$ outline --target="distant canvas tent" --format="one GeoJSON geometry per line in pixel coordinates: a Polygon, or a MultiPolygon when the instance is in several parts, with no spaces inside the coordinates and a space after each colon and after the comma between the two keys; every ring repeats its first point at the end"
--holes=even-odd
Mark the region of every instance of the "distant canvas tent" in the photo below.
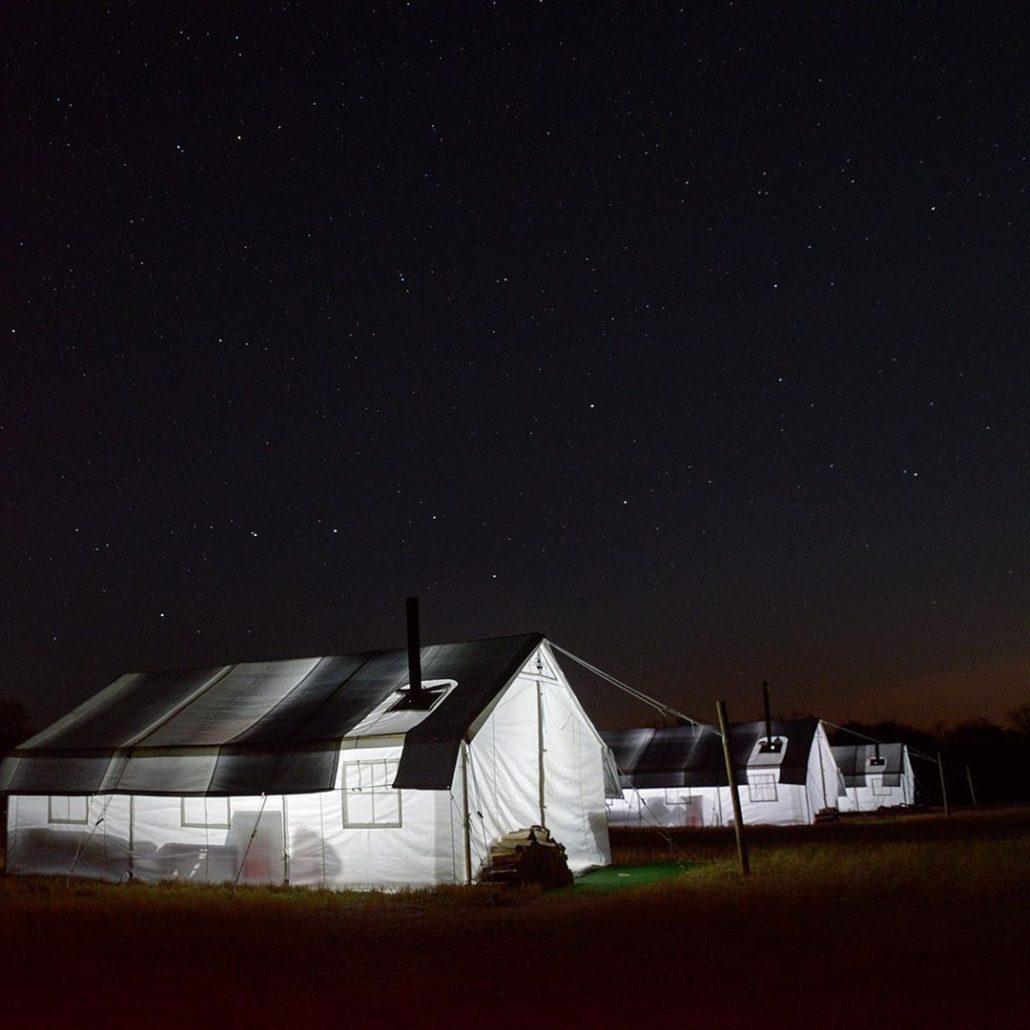
{"type": "Polygon", "coordinates": [[[862,812],[875,811],[881,808],[907,806],[915,803],[915,780],[907,746],[902,743],[834,745],[832,751],[847,790],[840,802],[840,811],[845,812],[862,812]]]}
{"type": "MultiPolygon", "coordinates": [[[[693,724],[654,729],[634,729],[604,733],[619,770],[624,798],[609,800],[609,822],[613,825],[654,826],[720,826],[732,823],[733,815],[721,738],[715,728],[693,724]]],[[[836,810],[843,789],[824,726],[817,719],[773,720],[771,738],[767,738],[765,722],[732,724],[730,734],[744,823],[778,825],[811,824],[822,810],[836,810]]]]}
{"type": "Polygon", "coordinates": [[[13,872],[85,875],[110,879],[225,881],[349,887],[394,887],[466,882],[477,875],[493,842],[512,829],[544,823],[564,846],[574,873],[610,862],[605,806],[607,748],[577,700],[543,636],[526,635],[420,648],[423,690],[420,706],[411,707],[405,650],[293,660],[245,663],[199,670],[126,675],[15,750],[0,768],[0,792],[9,795],[8,869],[13,872]]]}

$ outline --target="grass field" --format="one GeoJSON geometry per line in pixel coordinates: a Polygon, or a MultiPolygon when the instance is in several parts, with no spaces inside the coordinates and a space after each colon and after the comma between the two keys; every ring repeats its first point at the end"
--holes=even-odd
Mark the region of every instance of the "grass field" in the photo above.
{"type": "Polygon", "coordinates": [[[677,831],[674,850],[659,834],[626,830],[612,839],[618,868],[596,882],[549,894],[497,895],[491,890],[451,888],[389,895],[223,888],[118,886],[10,877],[0,879],[0,960],[5,1026],[218,1026],[335,1027],[454,1026],[753,1027],[1013,1027],[1030,1025],[1030,808],[874,819],[861,817],[830,825],[753,832],[753,877],[746,883],[737,878],[731,836],[722,831],[677,831]]]}

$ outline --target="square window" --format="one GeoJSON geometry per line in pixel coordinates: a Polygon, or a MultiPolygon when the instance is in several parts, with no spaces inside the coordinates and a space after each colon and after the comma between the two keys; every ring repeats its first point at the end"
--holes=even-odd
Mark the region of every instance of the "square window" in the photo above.
{"type": "Polygon", "coordinates": [[[777,801],[777,778],[775,774],[749,772],[748,779],[749,800],[752,802],[777,801]]]}
{"type": "Polygon", "coordinates": [[[207,828],[228,829],[230,824],[229,797],[207,797],[181,797],[180,823],[183,828],[207,828]]]}
{"type": "Polygon", "coordinates": [[[397,828],[402,825],[401,792],[391,786],[397,775],[398,761],[381,759],[377,760],[344,762],[342,768],[342,819],[344,828],[373,828],[388,827],[397,828]]]}
{"type": "Polygon", "coordinates": [[[50,796],[48,800],[48,824],[63,824],[88,825],[89,819],[89,796],[50,796]]]}

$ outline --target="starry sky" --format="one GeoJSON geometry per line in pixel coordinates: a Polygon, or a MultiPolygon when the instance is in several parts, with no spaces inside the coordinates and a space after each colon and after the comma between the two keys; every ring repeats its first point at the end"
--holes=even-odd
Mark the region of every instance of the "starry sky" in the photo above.
{"type": "MultiPolygon", "coordinates": [[[[3,17],[0,438],[1,694],[26,702],[38,723],[54,717],[124,671],[402,646],[405,595],[421,596],[425,642],[538,630],[621,678],[704,719],[724,696],[733,718],[758,717],[761,679],[770,679],[776,711],[934,723],[1003,714],[1030,694],[1028,536],[1028,31],[1015,6],[858,5],[468,4],[6,5],[3,17]]],[[[583,686],[588,708],[603,726],[630,725],[652,715],[605,686],[583,686]]]]}

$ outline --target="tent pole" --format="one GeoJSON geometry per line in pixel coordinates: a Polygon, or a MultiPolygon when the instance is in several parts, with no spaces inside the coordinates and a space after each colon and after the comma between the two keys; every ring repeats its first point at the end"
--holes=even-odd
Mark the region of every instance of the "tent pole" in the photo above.
{"type": "Polygon", "coordinates": [[[725,702],[721,699],[716,703],[720,730],[722,737],[724,757],[735,821],[735,832],[741,875],[746,878],[750,873],[749,859],[734,765],[729,732],[729,724],[725,702]]]}
{"type": "Polygon", "coordinates": [[[972,805],[976,808],[978,804],[971,772],[970,767],[967,763],[965,769],[968,786],[972,805]]]}
{"type": "Polygon", "coordinates": [[[461,752],[462,758],[462,787],[464,838],[465,881],[467,886],[472,886],[472,867],[468,786],[468,744],[463,739],[461,752]]]}
{"type": "Polygon", "coordinates": [[[134,878],[134,811],[135,807],[134,800],[134,795],[129,794],[129,801],[128,842],[128,878],[131,882],[134,878]]]}
{"type": "Polygon", "coordinates": [[[263,794],[261,803],[254,826],[249,838],[242,858],[233,883],[232,891],[234,895],[244,869],[251,847],[260,827],[260,823],[268,798],[268,794],[263,794]]]}
{"type": "Polygon", "coordinates": [[[544,730],[542,696],[542,683],[539,677],[542,676],[542,665],[538,654],[537,661],[538,677],[536,681],[536,693],[538,724],[538,775],[539,795],[540,825],[546,828],[544,740],[544,730]]]}
{"type": "Polygon", "coordinates": [[[284,876],[284,883],[289,886],[290,880],[290,863],[289,838],[288,795],[282,794],[283,846],[284,876]]]}
{"type": "Polygon", "coordinates": [[[947,791],[945,774],[941,751],[937,752],[937,761],[941,787],[944,812],[945,816],[950,816],[951,812],[947,791]]]}

